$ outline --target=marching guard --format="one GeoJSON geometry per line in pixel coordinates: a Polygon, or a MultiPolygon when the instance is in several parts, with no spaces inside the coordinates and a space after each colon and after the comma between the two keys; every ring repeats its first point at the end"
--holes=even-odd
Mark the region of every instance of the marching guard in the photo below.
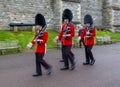
{"type": "MultiPolygon", "coordinates": [[[[81,23],[77,26],[79,30],[78,32],[78,36],[80,36],[81,35],[83,31],[83,27],[81,23]]],[[[82,48],[82,44],[84,47],[84,38],[81,38],[81,40],[79,40],[79,47],[82,48]]]]}
{"type": "Polygon", "coordinates": [[[46,43],[48,39],[48,32],[46,31],[42,31],[43,27],[44,29],[46,25],[46,22],[44,16],[42,14],[38,13],[35,17],[35,25],[37,30],[33,40],[27,45],[28,50],[29,49],[35,44],[36,44],[36,49],[35,53],[36,59],[36,73],[32,75],[35,77],[38,76],[42,76],[42,69],[41,64],[47,71],[47,73],[45,74],[50,75],[52,71],[52,67],[44,60],[44,56],[46,52],[46,43]]]}
{"type": "Polygon", "coordinates": [[[75,60],[74,55],[71,50],[72,46],[72,40],[74,39],[72,39],[74,36],[75,32],[75,28],[73,22],[72,24],[73,15],[71,11],[72,10],[66,9],[63,11],[62,18],[62,20],[64,24],[62,26],[61,30],[59,34],[56,38],[55,40],[57,41],[60,40],[62,44],[62,50],[64,63],[64,67],[60,69],[63,70],[68,70],[69,68],[69,60],[71,64],[71,68],[69,69],[74,70],[75,68],[75,60]]]}
{"type": "Polygon", "coordinates": [[[86,25],[84,29],[83,30],[82,34],[78,37],[78,40],[81,40],[81,38],[85,38],[84,39],[85,50],[86,60],[83,64],[84,65],[93,65],[95,62],[95,60],[91,50],[92,50],[94,43],[94,38],[96,34],[96,28],[97,27],[93,26],[93,20],[91,15],[87,14],[86,16],[85,14],[84,21],[85,26],[86,25]]]}

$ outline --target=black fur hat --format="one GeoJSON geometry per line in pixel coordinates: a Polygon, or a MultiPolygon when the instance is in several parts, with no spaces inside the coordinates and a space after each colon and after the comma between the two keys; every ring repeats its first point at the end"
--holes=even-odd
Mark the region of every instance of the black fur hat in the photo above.
{"type": "Polygon", "coordinates": [[[43,28],[46,24],[46,22],[44,16],[42,14],[38,13],[35,17],[35,25],[41,25],[43,28]]]}
{"type": "Polygon", "coordinates": [[[73,15],[71,11],[72,10],[66,9],[63,11],[62,17],[62,21],[64,21],[64,19],[69,19],[67,20],[72,21],[73,17],[73,15]]]}
{"type": "Polygon", "coordinates": [[[84,24],[89,23],[90,23],[91,26],[93,24],[93,20],[91,15],[88,14],[84,16],[84,24]]]}

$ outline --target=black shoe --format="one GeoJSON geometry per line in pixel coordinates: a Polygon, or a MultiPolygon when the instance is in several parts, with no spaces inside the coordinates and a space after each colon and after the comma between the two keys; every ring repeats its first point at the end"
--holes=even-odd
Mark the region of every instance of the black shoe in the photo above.
{"type": "Polygon", "coordinates": [[[95,61],[96,60],[91,60],[90,65],[94,65],[95,61]]]}
{"type": "Polygon", "coordinates": [[[76,66],[76,62],[74,62],[71,66],[71,70],[74,70],[76,66]]]}
{"type": "Polygon", "coordinates": [[[60,62],[64,62],[63,58],[61,61],[60,59],[60,62]]]}
{"type": "Polygon", "coordinates": [[[52,67],[51,67],[47,69],[47,73],[45,74],[50,75],[52,72],[52,67]]]}
{"type": "Polygon", "coordinates": [[[83,65],[89,65],[91,63],[87,62],[84,62],[83,65]]]}
{"type": "Polygon", "coordinates": [[[36,73],[32,75],[33,77],[42,76],[42,74],[41,74],[36,73]]]}
{"type": "Polygon", "coordinates": [[[59,70],[68,70],[70,68],[66,67],[64,67],[59,70]]]}

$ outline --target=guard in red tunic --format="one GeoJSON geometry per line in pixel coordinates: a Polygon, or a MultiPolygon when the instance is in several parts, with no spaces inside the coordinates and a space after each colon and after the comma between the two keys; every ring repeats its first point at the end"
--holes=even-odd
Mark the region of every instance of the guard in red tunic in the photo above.
{"type": "MultiPolygon", "coordinates": [[[[78,36],[80,36],[82,34],[83,30],[83,25],[82,27],[81,23],[77,26],[79,30],[78,32],[78,36]]],[[[80,38],[82,39],[79,41],[79,47],[82,48],[82,44],[84,47],[84,38],[80,38]]]]}
{"type": "Polygon", "coordinates": [[[84,65],[90,65],[88,64],[93,65],[95,63],[95,59],[94,58],[91,50],[92,50],[94,43],[94,38],[96,34],[96,27],[93,26],[93,20],[91,15],[87,14],[86,16],[85,14],[84,21],[85,26],[86,25],[84,29],[83,30],[82,34],[78,37],[78,41],[79,40],[82,38],[84,38],[85,50],[86,60],[87,61],[82,64],[84,65]]]}
{"type": "Polygon", "coordinates": [[[36,28],[37,30],[33,40],[27,45],[28,50],[29,49],[35,44],[36,44],[36,49],[35,53],[36,57],[36,73],[32,75],[35,77],[36,76],[41,76],[42,74],[41,64],[47,71],[47,75],[51,74],[52,70],[51,71],[51,67],[43,58],[46,52],[46,43],[48,39],[48,32],[44,31],[43,32],[37,39],[36,37],[38,36],[38,32],[39,34],[46,25],[46,22],[44,16],[41,14],[37,14],[35,18],[35,22],[36,28]]]}
{"type": "Polygon", "coordinates": [[[72,71],[75,67],[75,60],[74,55],[71,50],[72,46],[73,41],[72,43],[73,40],[72,37],[73,39],[75,32],[75,28],[73,22],[72,24],[73,15],[71,11],[72,10],[66,9],[63,11],[62,19],[64,24],[63,24],[60,32],[57,38],[56,39],[56,40],[60,40],[62,44],[62,50],[64,62],[64,67],[60,69],[63,70],[68,70],[69,68],[69,60],[71,64],[71,69],[72,71]]]}

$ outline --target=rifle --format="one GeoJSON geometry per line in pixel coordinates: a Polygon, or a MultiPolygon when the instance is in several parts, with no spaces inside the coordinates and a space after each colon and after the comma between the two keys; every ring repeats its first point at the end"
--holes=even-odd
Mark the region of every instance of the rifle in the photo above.
{"type": "Polygon", "coordinates": [[[40,32],[39,30],[39,32],[36,36],[35,40],[34,40],[36,43],[39,37],[43,36],[45,30],[46,30],[48,22],[49,24],[51,20],[50,18],[47,23],[44,27],[43,26],[40,32]]]}
{"type": "Polygon", "coordinates": [[[70,26],[72,22],[71,20],[68,24],[67,28],[65,28],[63,32],[64,32],[64,35],[66,35],[68,31],[69,33],[70,29],[70,26]]]}
{"type": "Polygon", "coordinates": [[[90,31],[94,29],[93,28],[95,27],[92,26],[88,27],[86,32],[88,37],[89,35],[90,37],[90,31]]]}
{"type": "Polygon", "coordinates": [[[43,36],[43,34],[47,27],[47,25],[46,25],[40,30],[42,31],[38,31],[40,32],[36,35],[36,41],[39,37],[43,36]]]}
{"type": "Polygon", "coordinates": [[[90,32],[93,28],[93,26],[91,26],[87,28],[87,32],[90,32]]]}

